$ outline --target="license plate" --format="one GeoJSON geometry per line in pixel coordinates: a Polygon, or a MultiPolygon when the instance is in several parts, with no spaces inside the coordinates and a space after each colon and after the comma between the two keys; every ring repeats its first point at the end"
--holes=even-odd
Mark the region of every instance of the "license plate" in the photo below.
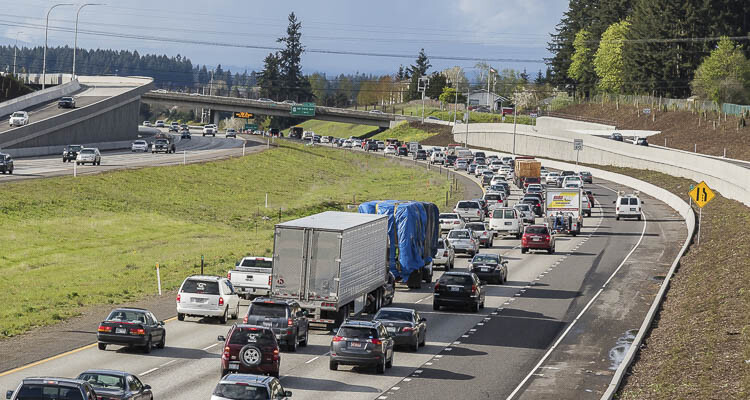
{"type": "Polygon", "coordinates": [[[253,280],[253,276],[249,275],[247,275],[246,278],[246,280],[251,281],[253,280]]]}
{"type": "Polygon", "coordinates": [[[481,268],[481,272],[488,272],[489,270],[489,268],[483,267],[481,268]]]}
{"type": "Polygon", "coordinates": [[[534,240],[536,242],[541,240],[541,238],[533,238],[533,242],[534,240]]]}
{"type": "Polygon", "coordinates": [[[506,222],[503,224],[508,225],[512,225],[512,222],[506,222]]]}
{"type": "Polygon", "coordinates": [[[636,209],[634,208],[630,208],[630,211],[636,211],[636,209]]]}
{"type": "Polygon", "coordinates": [[[208,299],[201,298],[197,298],[193,297],[192,299],[191,297],[191,302],[194,303],[203,303],[208,299]]]}
{"type": "Polygon", "coordinates": [[[349,347],[354,348],[362,348],[362,343],[358,342],[349,342],[349,347]]]}
{"type": "Polygon", "coordinates": [[[452,287],[449,289],[453,292],[458,292],[459,290],[459,288],[457,287],[452,287]]]}
{"type": "Polygon", "coordinates": [[[229,365],[229,369],[232,370],[238,370],[239,368],[239,362],[230,362],[229,365]]]}
{"type": "Polygon", "coordinates": [[[268,328],[272,327],[272,322],[263,322],[263,326],[268,328]]]}
{"type": "Polygon", "coordinates": [[[124,334],[126,333],[126,329],[124,328],[116,328],[115,333],[118,334],[124,334]]]}
{"type": "Polygon", "coordinates": [[[390,332],[396,332],[396,327],[387,327],[387,331],[390,332]]]}

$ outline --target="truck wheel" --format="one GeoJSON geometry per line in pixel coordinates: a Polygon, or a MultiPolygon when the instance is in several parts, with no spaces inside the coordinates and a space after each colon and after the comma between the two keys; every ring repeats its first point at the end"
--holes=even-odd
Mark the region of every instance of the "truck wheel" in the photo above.
{"type": "Polygon", "coordinates": [[[440,304],[434,301],[433,302],[433,310],[438,311],[439,311],[441,306],[440,305],[440,304]]]}
{"type": "Polygon", "coordinates": [[[620,217],[618,216],[616,216],[616,220],[619,221],[620,219],[620,217]]]}
{"type": "Polygon", "coordinates": [[[524,254],[528,252],[528,250],[529,249],[525,248],[522,247],[521,249],[521,253],[524,254]]]}
{"type": "Polygon", "coordinates": [[[301,341],[300,342],[300,346],[304,347],[307,346],[309,337],[309,324],[306,328],[304,339],[301,341]]]}
{"type": "Polygon", "coordinates": [[[178,321],[184,321],[185,317],[185,314],[179,313],[178,312],[177,317],[178,321]]]}
{"type": "Polygon", "coordinates": [[[107,344],[103,343],[98,343],[98,349],[101,350],[106,350],[107,344]]]}
{"type": "Polygon", "coordinates": [[[296,352],[298,345],[299,339],[297,333],[295,332],[294,336],[291,342],[287,346],[287,350],[290,352],[296,352]]]}
{"type": "Polygon", "coordinates": [[[335,371],[337,370],[338,364],[332,360],[329,360],[329,369],[335,371]]]}

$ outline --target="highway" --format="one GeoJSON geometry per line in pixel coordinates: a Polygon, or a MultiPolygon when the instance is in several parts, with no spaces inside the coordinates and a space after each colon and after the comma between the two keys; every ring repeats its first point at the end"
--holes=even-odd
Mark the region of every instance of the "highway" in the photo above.
{"type": "MultiPolygon", "coordinates": [[[[621,335],[639,326],[651,293],[660,282],[650,278],[664,274],[672,260],[669,250],[684,239],[684,226],[669,207],[645,195],[645,221],[615,221],[611,204],[616,195],[613,190],[625,189],[614,183],[595,180],[595,184],[586,186],[594,191],[598,203],[591,217],[585,219],[583,232],[579,237],[558,236],[557,254],[535,253],[520,255],[519,239],[496,239],[493,249],[482,250],[504,255],[509,262],[509,282],[504,285],[489,285],[485,308],[477,314],[461,310],[432,311],[431,286],[415,291],[399,286],[393,306],[414,307],[428,319],[427,345],[415,354],[402,349],[396,353],[393,367],[384,375],[349,367],[340,367],[339,371],[329,371],[327,354],[331,338],[330,332],[315,331],[310,337],[310,345],[293,353],[282,352],[281,365],[282,385],[294,392],[293,399],[321,399],[506,398],[512,394],[525,398],[598,398],[606,387],[616,360],[610,357],[621,335]],[[605,282],[611,290],[601,289],[605,282]]],[[[227,332],[228,327],[211,320],[167,321],[167,347],[147,355],[111,347],[104,351],[88,346],[43,362],[0,373],[0,390],[12,389],[26,376],[74,376],[87,368],[111,368],[133,372],[154,388],[155,399],[207,399],[219,378],[219,361],[221,345],[215,338],[227,332]]],[[[117,153],[106,156],[100,169],[128,167],[182,162],[182,154],[167,155],[117,153]]],[[[50,159],[20,160],[18,173],[45,176],[70,173],[70,164],[49,167],[50,159]]],[[[183,146],[213,146],[214,141],[235,142],[225,139],[193,137],[192,143],[183,146]]],[[[466,268],[468,257],[457,256],[456,270],[466,268]]],[[[236,148],[200,152],[238,152],[236,148]]],[[[514,190],[510,200],[518,199],[520,191],[514,190]]],[[[173,303],[173,298],[164,298],[164,302],[173,303]]]]}

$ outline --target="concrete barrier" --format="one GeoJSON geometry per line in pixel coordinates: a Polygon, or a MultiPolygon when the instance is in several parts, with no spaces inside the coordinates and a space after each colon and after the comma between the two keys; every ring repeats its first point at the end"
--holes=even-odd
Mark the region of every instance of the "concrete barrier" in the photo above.
{"type": "Polygon", "coordinates": [[[23,111],[30,108],[71,94],[81,89],[78,81],[71,81],[66,83],[38,91],[0,103],[0,118],[7,116],[17,111],[23,111]]]}
{"type": "MultiPolygon", "coordinates": [[[[573,161],[578,157],[581,163],[652,170],[693,180],[697,182],[704,181],[713,189],[719,192],[725,197],[739,201],[750,206],[750,169],[720,160],[668,149],[640,146],[579,133],[557,127],[551,122],[545,122],[550,117],[540,117],[537,127],[518,125],[514,136],[512,124],[470,124],[468,136],[465,132],[466,125],[454,126],[454,140],[458,142],[468,141],[469,146],[484,147],[512,153],[515,146],[515,154],[537,156],[560,160],[573,161]],[[583,139],[583,150],[576,154],[573,148],[574,139],[583,139]]],[[[569,129],[580,129],[581,121],[571,121],[576,123],[569,129]]]]}
{"type": "MultiPolygon", "coordinates": [[[[63,146],[58,145],[54,146],[34,147],[2,150],[6,153],[15,158],[45,156],[59,154],[62,156],[63,146]]],[[[126,141],[92,143],[70,143],[73,144],[80,144],[86,147],[94,147],[98,148],[102,151],[118,150],[131,148],[132,140],[128,140],[126,141]]]]}

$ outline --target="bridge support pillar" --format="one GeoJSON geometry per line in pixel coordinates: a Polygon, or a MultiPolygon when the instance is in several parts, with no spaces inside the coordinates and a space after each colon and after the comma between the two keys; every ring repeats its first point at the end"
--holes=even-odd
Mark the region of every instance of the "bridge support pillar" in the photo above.
{"type": "Polygon", "coordinates": [[[211,117],[212,123],[216,125],[218,128],[219,120],[220,122],[220,117],[219,112],[215,110],[211,110],[211,117]]]}

